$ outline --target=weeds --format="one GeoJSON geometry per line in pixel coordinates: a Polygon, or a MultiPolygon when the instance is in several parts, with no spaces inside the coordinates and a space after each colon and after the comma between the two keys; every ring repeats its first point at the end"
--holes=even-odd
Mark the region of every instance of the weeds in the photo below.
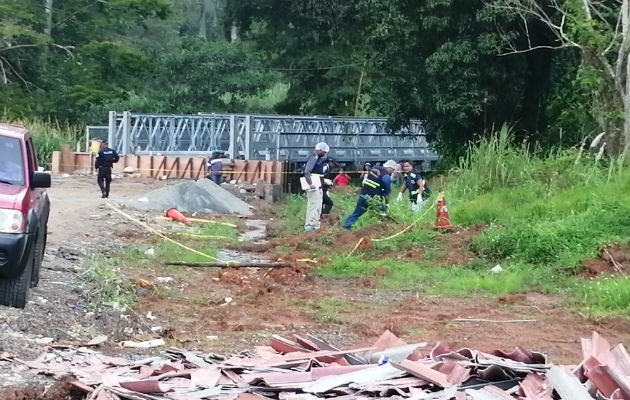
{"type": "MultiPolygon", "coordinates": [[[[374,249],[348,257],[342,254],[331,256],[329,244],[320,254],[331,258],[331,262],[318,270],[319,275],[338,278],[376,278],[380,286],[413,289],[457,295],[474,292],[500,294],[533,291],[570,293],[581,299],[586,296],[594,312],[627,313],[630,299],[620,288],[629,282],[624,278],[614,278],[576,288],[573,276],[582,266],[584,261],[598,256],[598,247],[603,243],[628,241],[628,224],[630,220],[630,188],[628,159],[625,155],[597,160],[595,155],[587,153],[579,155],[577,150],[554,150],[543,153],[524,144],[512,144],[510,128],[504,127],[492,137],[483,139],[463,157],[458,168],[443,179],[452,224],[462,226],[485,224],[485,230],[473,238],[468,249],[476,253],[478,259],[465,266],[440,265],[440,252],[435,251],[445,245],[434,240],[439,233],[424,227],[434,219],[434,213],[427,213],[412,229],[390,240],[374,243],[374,249]],[[423,258],[414,262],[403,262],[396,258],[384,259],[383,254],[417,248],[424,250],[423,258]],[[499,262],[505,270],[499,274],[492,274],[488,271],[499,262]],[[385,276],[375,276],[374,269],[383,266],[389,271],[385,276]]],[[[389,214],[404,226],[418,218],[405,201],[391,204],[389,214]]],[[[357,194],[337,194],[333,193],[335,204],[345,209],[346,217],[354,206],[357,194]]],[[[356,225],[356,229],[381,222],[380,217],[366,213],[356,225]]],[[[302,198],[294,196],[291,215],[306,205],[302,198]]],[[[336,231],[329,231],[331,238],[336,231]]]]}
{"type": "Polygon", "coordinates": [[[583,281],[578,281],[573,289],[579,300],[580,306],[588,311],[589,315],[594,317],[605,316],[617,316],[626,317],[630,311],[630,278],[626,276],[601,276],[585,282],[583,281]]]}
{"type": "Polygon", "coordinates": [[[80,126],[72,125],[55,120],[47,120],[22,118],[18,119],[9,119],[5,113],[2,119],[13,124],[24,126],[32,133],[38,161],[39,165],[49,169],[51,168],[51,164],[52,152],[60,150],[63,145],[69,145],[71,150],[79,140],[82,134],[83,130],[80,126]]]}
{"type": "Polygon", "coordinates": [[[86,296],[86,302],[89,309],[99,309],[105,306],[109,306],[115,309],[123,309],[134,306],[137,300],[132,286],[125,283],[121,277],[119,268],[115,268],[113,263],[107,258],[99,254],[89,256],[87,269],[83,272],[82,277],[86,285],[89,289],[86,296]]]}
{"type": "Polygon", "coordinates": [[[327,323],[338,324],[343,322],[343,321],[338,314],[343,311],[349,310],[352,306],[340,300],[331,298],[324,298],[317,301],[310,301],[305,303],[305,307],[312,313],[313,313],[316,320],[321,323],[327,323]]]}

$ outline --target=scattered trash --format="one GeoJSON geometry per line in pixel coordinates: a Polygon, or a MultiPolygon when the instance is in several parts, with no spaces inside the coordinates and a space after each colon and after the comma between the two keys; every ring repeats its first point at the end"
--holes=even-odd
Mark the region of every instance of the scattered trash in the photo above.
{"type": "Polygon", "coordinates": [[[498,264],[489,270],[491,271],[489,272],[497,274],[498,273],[503,272],[503,268],[498,264]]]}
{"type": "Polygon", "coordinates": [[[67,173],[63,173],[65,174],[62,174],[63,179],[64,178],[67,178],[71,175],[67,173]]]}
{"type": "Polygon", "coordinates": [[[155,320],[156,318],[156,316],[151,313],[153,312],[149,311],[146,315],[146,318],[150,320],[155,320]]]}
{"type": "MultiPolygon", "coordinates": [[[[498,350],[488,353],[467,348],[455,350],[440,342],[431,348],[423,344],[408,344],[387,330],[372,346],[342,350],[313,335],[293,335],[293,340],[272,334],[270,346],[257,346],[254,350],[229,357],[170,348],[165,350],[162,357],[132,358],[110,357],[88,349],[69,346],[52,348],[32,362],[8,358],[13,363],[23,365],[35,372],[60,379],[70,373],[76,377],[75,387],[100,399],[221,399],[262,400],[268,398],[287,400],[332,398],[361,399],[379,398],[427,400],[546,399],[629,399],[630,391],[627,378],[630,374],[630,356],[621,344],[613,347],[596,333],[581,342],[584,359],[578,366],[560,366],[549,363],[545,355],[519,347],[509,352],[498,350]],[[396,362],[389,354],[395,354],[396,362]]],[[[123,347],[149,348],[163,345],[165,340],[156,339],[145,342],[121,341],[123,347]]],[[[214,336],[206,336],[210,340],[216,340],[214,336]]]]}
{"type": "Polygon", "coordinates": [[[143,253],[146,255],[151,256],[155,255],[155,251],[154,248],[150,248],[148,249],[143,253]]]}
{"type": "Polygon", "coordinates": [[[138,199],[137,200],[137,201],[142,202],[149,202],[149,199],[146,197],[142,197],[138,199]]]}
{"type": "Polygon", "coordinates": [[[121,347],[130,348],[135,348],[146,349],[163,346],[166,344],[164,340],[160,338],[161,339],[154,339],[146,341],[139,342],[133,341],[122,341],[120,344],[121,347]]]}
{"type": "Polygon", "coordinates": [[[103,343],[107,341],[108,340],[108,336],[104,335],[98,335],[92,339],[86,344],[89,346],[95,346],[103,343]]]}
{"type": "Polygon", "coordinates": [[[156,278],[157,282],[163,283],[167,283],[173,281],[173,278],[171,277],[158,277],[156,278]]]}
{"type": "Polygon", "coordinates": [[[153,288],[153,284],[147,280],[138,278],[138,279],[135,280],[134,284],[135,286],[147,289],[153,288]]]}
{"type": "Polygon", "coordinates": [[[41,338],[35,339],[35,343],[42,345],[46,345],[50,344],[54,342],[54,339],[50,337],[45,337],[41,338]]]}
{"type": "Polygon", "coordinates": [[[135,172],[135,169],[133,167],[129,166],[128,166],[124,168],[123,169],[123,173],[126,173],[131,174],[135,172]]]}

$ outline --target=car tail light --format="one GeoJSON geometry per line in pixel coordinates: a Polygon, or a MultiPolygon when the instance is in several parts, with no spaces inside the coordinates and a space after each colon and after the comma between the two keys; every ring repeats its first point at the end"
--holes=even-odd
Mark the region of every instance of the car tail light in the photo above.
{"type": "Polygon", "coordinates": [[[25,223],[24,217],[21,211],[17,210],[4,209],[0,209],[0,233],[24,233],[25,223]]]}

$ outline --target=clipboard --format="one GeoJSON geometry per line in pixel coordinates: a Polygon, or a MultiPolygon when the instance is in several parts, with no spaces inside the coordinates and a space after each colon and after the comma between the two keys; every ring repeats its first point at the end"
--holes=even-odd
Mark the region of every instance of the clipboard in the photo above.
{"type": "MultiPolygon", "coordinates": [[[[316,188],[321,188],[321,180],[319,176],[317,176],[311,175],[310,177],[313,184],[316,188]]],[[[307,190],[312,190],[306,180],[305,177],[301,177],[300,180],[302,190],[309,191],[307,190]]]]}

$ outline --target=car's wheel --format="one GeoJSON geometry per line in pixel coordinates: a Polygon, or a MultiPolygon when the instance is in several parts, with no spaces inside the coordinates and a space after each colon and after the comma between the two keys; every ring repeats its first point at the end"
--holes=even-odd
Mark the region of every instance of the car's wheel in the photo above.
{"type": "Polygon", "coordinates": [[[43,258],[46,239],[46,226],[41,227],[36,239],[33,258],[31,278],[30,287],[36,287],[39,282],[41,266],[43,258]]]}
{"type": "Polygon", "coordinates": [[[33,258],[34,252],[32,252],[31,257],[25,268],[19,276],[12,279],[0,278],[0,304],[3,305],[18,308],[24,308],[26,304],[31,280],[31,276],[33,268],[33,258]]]}

